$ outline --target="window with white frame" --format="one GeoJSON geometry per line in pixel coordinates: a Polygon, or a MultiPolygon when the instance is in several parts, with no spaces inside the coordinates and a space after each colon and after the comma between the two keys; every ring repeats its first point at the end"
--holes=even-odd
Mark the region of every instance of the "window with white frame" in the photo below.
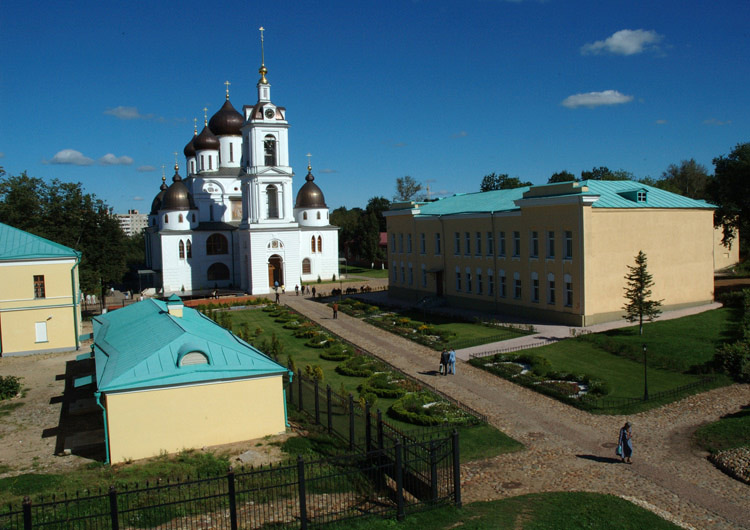
{"type": "Polygon", "coordinates": [[[504,270],[499,270],[498,276],[499,290],[499,296],[502,298],[506,298],[507,294],[506,274],[504,270]]]}
{"type": "Polygon", "coordinates": [[[498,254],[501,258],[506,256],[506,245],[505,232],[501,230],[498,234],[498,254]]]}
{"type": "Polygon", "coordinates": [[[572,231],[564,231],[565,238],[564,243],[565,244],[564,251],[564,259],[568,259],[568,260],[572,259],[573,249],[573,238],[572,231]]]}
{"type": "Polygon", "coordinates": [[[399,253],[403,253],[404,251],[404,240],[403,233],[399,233],[399,253]]]}
{"type": "Polygon", "coordinates": [[[537,258],[539,253],[538,231],[531,231],[530,236],[530,247],[529,252],[531,258],[537,258]]]}
{"type": "Polygon", "coordinates": [[[482,293],[483,295],[483,282],[482,273],[481,269],[477,269],[476,272],[477,288],[476,292],[481,295],[482,293]]]}
{"type": "Polygon", "coordinates": [[[398,272],[397,263],[394,261],[392,264],[392,271],[393,281],[395,284],[398,280],[398,272]]]}
{"type": "Polygon", "coordinates": [[[566,307],[573,307],[573,296],[572,279],[570,275],[566,274],[564,276],[565,298],[564,302],[566,307]]]}
{"type": "Polygon", "coordinates": [[[472,290],[472,279],[471,270],[467,267],[465,271],[466,283],[466,292],[471,294],[472,290]]]}
{"type": "Polygon", "coordinates": [[[518,231],[514,231],[513,234],[513,257],[520,257],[521,250],[521,243],[520,232],[518,231]]]}
{"type": "Polygon", "coordinates": [[[402,261],[400,265],[400,269],[401,283],[406,283],[405,268],[405,267],[402,261]]]}
{"type": "Polygon", "coordinates": [[[407,253],[411,254],[412,252],[412,235],[413,234],[409,233],[407,235],[407,253]]]}
{"type": "Polygon", "coordinates": [[[426,240],[425,233],[421,233],[420,236],[420,254],[424,255],[426,252],[426,240]]]}
{"type": "Polygon", "coordinates": [[[482,240],[482,233],[478,231],[475,234],[475,254],[476,256],[480,256],[481,254],[482,240]]]}
{"type": "Polygon", "coordinates": [[[412,263],[408,263],[408,283],[410,286],[414,284],[413,270],[412,263]]]}
{"type": "Polygon", "coordinates": [[[555,259],[555,231],[547,231],[547,243],[546,248],[547,246],[546,255],[547,259],[555,259]]]}
{"type": "Polygon", "coordinates": [[[486,252],[488,256],[492,256],[494,253],[494,244],[493,233],[492,231],[488,231],[486,235],[487,235],[487,250],[486,252]]]}
{"type": "Polygon", "coordinates": [[[394,233],[392,234],[391,235],[391,251],[392,253],[396,253],[397,249],[396,244],[396,234],[394,233]]]}
{"type": "Polygon", "coordinates": [[[471,237],[470,232],[465,232],[465,245],[464,254],[468,256],[471,252],[471,237]]]}
{"type": "Polygon", "coordinates": [[[514,298],[517,299],[521,299],[522,295],[522,281],[520,277],[520,273],[515,271],[514,276],[514,298]]]}
{"type": "Polygon", "coordinates": [[[646,191],[638,191],[637,194],[637,202],[646,202],[647,196],[647,195],[646,191]]]}
{"type": "Polygon", "coordinates": [[[435,255],[441,255],[441,234],[439,233],[435,233],[435,255]]]}
{"type": "Polygon", "coordinates": [[[488,290],[487,294],[490,296],[494,296],[494,277],[492,268],[487,270],[488,282],[488,290]]]}
{"type": "Polygon", "coordinates": [[[555,305],[556,300],[555,285],[555,277],[553,273],[549,273],[547,279],[547,303],[551,305],[555,305]]]}
{"type": "Polygon", "coordinates": [[[422,263],[421,267],[422,287],[426,288],[427,286],[427,275],[426,266],[422,263]]]}
{"type": "Polygon", "coordinates": [[[461,291],[461,272],[459,268],[460,267],[456,267],[455,274],[455,283],[456,291],[461,291]]]}
{"type": "Polygon", "coordinates": [[[539,302],[539,280],[537,272],[532,272],[531,274],[532,300],[530,301],[537,303],[539,302]]]}
{"type": "Polygon", "coordinates": [[[454,255],[459,255],[460,253],[460,233],[455,231],[454,236],[454,255]]]}

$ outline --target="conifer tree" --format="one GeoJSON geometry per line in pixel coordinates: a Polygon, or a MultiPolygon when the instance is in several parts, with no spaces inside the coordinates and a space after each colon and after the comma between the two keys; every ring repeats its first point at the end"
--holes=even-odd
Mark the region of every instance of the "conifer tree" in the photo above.
{"type": "Polygon", "coordinates": [[[639,321],[639,334],[643,335],[643,324],[644,318],[651,322],[662,312],[659,308],[662,304],[662,300],[650,300],[652,293],[651,288],[654,284],[652,275],[647,271],[647,259],[646,255],[643,251],[639,251],[639,253],[635,258],[635,265],[626,267],[630,270],[626,275],[627,285],[624,289],[626,302],[623,308],[626,312],[624,318],[629,322],[639,321]]]}

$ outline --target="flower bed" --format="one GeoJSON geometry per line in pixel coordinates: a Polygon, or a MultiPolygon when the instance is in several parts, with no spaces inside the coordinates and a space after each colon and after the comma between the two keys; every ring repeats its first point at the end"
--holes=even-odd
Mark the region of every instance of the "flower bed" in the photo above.
{"type": "Polygon", "coordinates": [[[347,347],[342,343],[338,341],[328,341],[319,356],[323,359],[333,361],[343,361],[351,357],[352,353],[351,349],[347,347]]]}
{"type": "Polygon", "coordinates": [[[397,374],[391,372],[375,373],[357,388],[361,395],[372,393],[381,398],[397,398],[403,396],[407,391],[407,381],[397,374]]]}
{"type": "Polygon", "coordinates": [[[351,357],[336,367],[336,371],[340,374],[355,377],[371,377],[377,369],[381,367],[379,362],[372,358],[362,355],[357,355],[352,357],[351,357]]]}
{"type": "Polygon", "coordinates": [[[406,394],[391,405],[388,410],[388,415],[402,421],[417,425],[430,426],[447,424],[452,425],[462,425],[475,423],[476,419],[448,402],[440,400],[427,391],[420,391],[406,394]]]}

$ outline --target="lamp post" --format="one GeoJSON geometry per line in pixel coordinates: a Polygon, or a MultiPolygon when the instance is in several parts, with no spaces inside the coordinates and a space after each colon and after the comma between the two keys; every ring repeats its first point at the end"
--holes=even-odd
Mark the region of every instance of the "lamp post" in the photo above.
{"type": "Polygon", "coordinates": [[[649,399],[647,379],[647,347],[644,342],[643,346],[644,369],[644,401],[647,401],[649,399]]]}

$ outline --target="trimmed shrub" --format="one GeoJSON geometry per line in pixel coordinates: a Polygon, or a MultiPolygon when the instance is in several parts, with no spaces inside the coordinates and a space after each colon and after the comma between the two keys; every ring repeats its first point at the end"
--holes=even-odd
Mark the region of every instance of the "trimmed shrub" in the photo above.
{"type": "Polygon", "coordinates": [[[379,365],[376,360],[366,356],[357,355],[352,357],[351,357],[336,367],[337,372],[343,375],[355,377],[371,377],[379,365]]]}
{"type": "Polygon", "coordinates": [[[401,384],[403,380],[396,374],[389,372],[375,374],[370,377],[362,384],[357,388],[361,394],[372,393],[382,398],[397,398],[402,396],[406,393],[406,389],[401,384]]]}
{"type": "Polygon", "coordinates": [[[17,396],[21,391],[21,386],[20,379],[15,376],[0,376],[0,400],[8,399],[17,396]]]}
{"type": "Polygon", "coordinates": [[[388,411],[389,416],[396,418],[402,421],[418,425],[430,426],[447,424],[454,425],[470,424],[477,421],[474,417],[464,412],[446,401],[441,401],[429,392],[424,391],[407,394],[392,404],[388,411]]]}

